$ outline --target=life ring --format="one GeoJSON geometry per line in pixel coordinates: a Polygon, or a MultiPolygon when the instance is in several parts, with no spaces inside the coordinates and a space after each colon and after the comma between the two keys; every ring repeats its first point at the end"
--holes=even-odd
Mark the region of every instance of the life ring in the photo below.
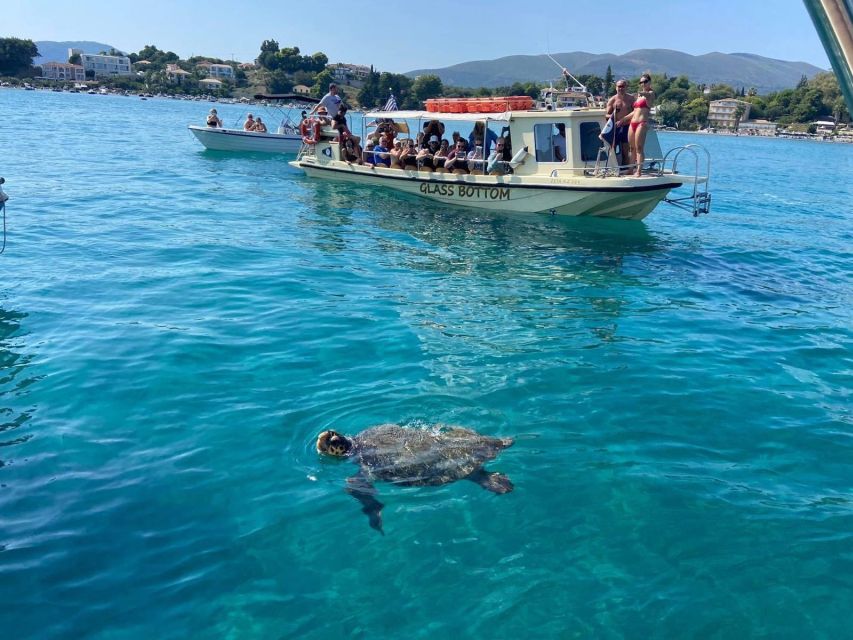
{"type": "Polygon", "coordinates": [[[309,119],[304,119],[300,125],[300,135],[301,133],[303,143],[309,145],[315,145],[320,140],[321,134],[321,125],[319,120],[309,119]],[[309,136],[309,132],[313,132],[313,136],[309,136]]]}

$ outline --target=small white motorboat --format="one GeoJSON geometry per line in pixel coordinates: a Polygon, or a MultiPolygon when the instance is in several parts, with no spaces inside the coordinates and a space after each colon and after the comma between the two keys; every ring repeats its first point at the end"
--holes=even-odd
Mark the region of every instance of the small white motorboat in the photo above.
{"type": "Polygon", "coordinates": [[[308,105],[317,103],[318,99],[292,94],[257,94],[254,99],[265,101],[268,110],[272,115],[266,116],[269,122],[280,120],[280,124],[275,132],[246,131],[242,129],[189,125],[188,128],[206,148],[212,150],[238,152],[255,152],[297,154],[303,143],[299,127],[290,117],[289,110],[298,108],[298,104],[308,105]]]}

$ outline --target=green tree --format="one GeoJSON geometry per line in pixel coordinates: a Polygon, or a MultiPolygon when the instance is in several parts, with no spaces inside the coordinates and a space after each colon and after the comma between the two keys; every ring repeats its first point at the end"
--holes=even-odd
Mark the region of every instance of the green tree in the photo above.
{"type": "Polygon", "coordinates": [[[276,59],[279,49],[279,44],[276,40],[264,40],[260,48],[260,54],[258,57],[258,62],[259,66],[265,69],[272,69],[276,59]]]}
{"type": "Polygon", "coordinates": [[[69,55],[68,62],[70,64],[81,65],[82,63],[82,59],[80,54],[79,53],[75,53],[70,56],[69,55]]]}
{"type": "Polygon", "coordinates": [[[0,38],[0,76],[15,76],[27,72],[32,66],[33,58],[39,56],[37,47],[32,40],[27,40],[16,38],[0,38]]]}
{"type": "Polygon", "coordinates": [[[803,89],[807,87],[808,87],[809,82],[807,77],[804,73],[796,86],[796,89],[803,89]]]}
{"type": "Polygon", "coordinates": [[[318,73],[315,79],[315,83],[311,90],[311,94],[315,97],[320,98],[328,91],[328,87],[330,83],[334,82],[333,76],[330,70],[326,69],[319,73],[318,73]]]}
{"type": "Polygon", "coordinates": [[[294,84],[286,72],[279,69],[270,72],[267,82],[267,87],[270,93],[289,93],[293,89],[294,84]]]}
{"type": "Polygon", "coordinates": [[[539,84],[530,82],[524,83],[515,82],[509,89],[509,95],[514,95],[518,96],[525,95],[535,98],[539,96],[540,92],[539,84]]]}
{"type": "Polygon", "coordinates": [[[683,120],[697,127],[702,127],[707,121],[709,103],[703,96],[692,100],[685,105],[682,109],[683,120]]]}
{"type": "Polygon", "coordinates": [[[422,102],[428,99],[437,97],[442,95],[444,88],[441,79],[436,75],[427,74],[417,77],[412,85],[412,92],[415,100],[422,102]]]}
{"type": "Polygon", "coordinates": [[[805,123],[815,120],[818,116],[825,115],[821,92],[815,89],[807,89],[802,97],[794,108],[792,114],[793,118],[798,122],[805,123]]]}
{"type": "Polygon", "coordinates": [[[604,81],[604,90],[608,92],[610,91],[610,88],[613,82],[613,75],[612,70],[610,65],[608,65],[606,71],[604,81]]]}
{"type": "Polygon", "coordinates": [[[307,58],[306,62],[309,66],[309,70],[319,73],[326,69],[328,62],[328,58],[323,52],[318,52],[307,58]]]}
{"type": "Polygon", "coordinates": [[[679,103],[671,100],[667,100],[659,103],[656,117],[663,125],[671,127],[678,127],[681,114],[681,109],[679,103]]]}
{"type": "Polygon", "coordinates": [[[378,105],[379,95],[379,73],[375,72],[371,66],[371,70],[368,74],[363,86],[357,96],[358,102],[363,109],[370,109],[374,108],[378,105]]]}
{"type": "Polygon", "coordinates": [[[734,121],[735,119],[734,129],[737,130],[738,126],[747,108],[742,104],[738,104],[734,111],[734,121]]]}
{"type": "Polygon", "coordinates": [[[275,56],[275,68],[281,69],[289,73],[292,73],[302,68],[302,58],[299,47],[291,47],[287,48],[282,48],[275,56]]]}
{"type": "Polygon", "coordinates": [[[736,91],[731,86],[723,84],[716,84],[711,86],[711,89],[708,97],[711,101],[726,98],[732,98],[736,96],[736,91]]]}

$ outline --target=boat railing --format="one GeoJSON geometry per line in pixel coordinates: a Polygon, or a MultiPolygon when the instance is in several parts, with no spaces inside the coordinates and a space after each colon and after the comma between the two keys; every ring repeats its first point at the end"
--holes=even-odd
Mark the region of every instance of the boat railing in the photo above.
{"type": "Polygon", "coordinates": [[[711,204],[711,196],[709,189],[711,162],[710,154],[703,146],[696,144],[690,144],[673,148],[665,154],[657,172],[658,176],[671,175],[678,175],[691,176],[692,180],[683,182],[686,186],[692,182],[692,194],[685,196],[672,198],[667,196],[664,201],[678,207],[692,212],[694,217],[709,213],[711,204]],[[682,173],[679,169],[679,161],[683,156],[688,163],[692,159],[692,165],[687,166],[693,171],[682,173]]]}

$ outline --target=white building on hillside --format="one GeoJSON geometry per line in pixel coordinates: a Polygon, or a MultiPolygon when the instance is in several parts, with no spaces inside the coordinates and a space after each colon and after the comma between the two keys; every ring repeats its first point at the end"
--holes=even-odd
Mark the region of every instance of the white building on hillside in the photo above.
{"type": "Polygon", "coordinates": [[[222,88],[223,84],[221,80],[211,78],[207,78],[199,81],[200,87],[207,90],[218,90],[222,88]]]}
{"type": "Polygon", "coordinates": [[[211,78],[227,79],[232,80],[234,79],[234,71],[231,65],[210,63],[208,71],[211,78]]]}
{"type": "Polygon", "coordinates": [[[80,65],[58,62],[47,62],[40,65],[42,69],[42,77],[49,79],[61,81],[78,82],[86,81],[84,68],[80,65]]]}
{"type": "Polygon", "coordinates": [[[739,121],[748,120],[751,106],[749,102],[732,98],[711,101],[709,105],[708,118],[708,124],[712,127],[734,129],[737,125],[739,121]],[[739,118],[736,118],[736,113],[741,106],[742,112],[739,118]]]}
{"type": "Polygon", "coordinates": [[[328,64],[327,67],[331,72],[334,79],[338,82],[344,83],[352,80],[365,81],[370,71],[370,67],[362,65],[343,63],[328,64]]]}
{"type": "Polygon", "coordinates": [[[81,58],[81,63],[85,71],[92,70],[96,77],[113,76],[128,76],[132,74],[130,59],[126,56],[117,56],[94,54],[88,54],[79,49],[69,49],[69,58],[75,54],[79,54],[81,58]]]}
{"type": "Polygon", "coordinates": [[[184,79],[192,75],[188,72],[183,70],[176,63],[167,63],[165,71],[167,79],[171,84],[183,84],[184,79]]]}

